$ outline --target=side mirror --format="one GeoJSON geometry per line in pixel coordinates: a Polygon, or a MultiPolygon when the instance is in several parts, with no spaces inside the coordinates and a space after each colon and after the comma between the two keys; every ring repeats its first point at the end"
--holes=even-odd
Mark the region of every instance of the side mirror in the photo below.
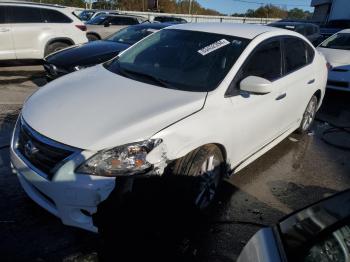
{"type": "Polygon", "coordinates": [[[109,27],[110,25],[110,23],[109,22],[105,22],[104,25],[104,27],[109,27]]]}
{"type": "Polygon", "coordinates": [[[350,235],[350,210],[349,206],[350,200],[350,189],[334,195],[296,212],[281,220],[278,224],[273,227],[266,227],[257,232],[248,242],[239,256],[236,262],[261,262],[272,261],[276,262],[289,261],[313,261],[318,262],[322,258],[326,261],[341,261],[341,258],[346,258],[350,255],[348,250],[350,235]]]}
{"type": "Polygon", "coordinates": [[[240,84],[240,88],[241,90],[258,94],[266,94],[272,92],[272,82],[266,79],[260,77],[254,76],[248,76],[248,77],[242,80],[240,84]]]}

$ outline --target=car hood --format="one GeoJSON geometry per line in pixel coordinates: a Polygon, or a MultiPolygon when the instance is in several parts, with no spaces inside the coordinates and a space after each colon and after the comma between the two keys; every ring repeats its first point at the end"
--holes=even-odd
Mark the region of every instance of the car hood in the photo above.
{"type": "Polygon", "coordinates": [[[83,149],[98,150],[142,140],[149,139],[154,134],[177,121],[203,108],[207,92],[187,92],[155,86],[126,78],[108,71],[101,64],[93,67],[69,74],[46,85],[33,94],[24,104],[22,112],[22,117],[34,130],[47,137],[64,144],[83,149]]]}
{"type": "Polygon", "coordinates": [[[67,68],[77,66],[77,65],[82,66],[94,65],[108,60],[112,58],[122,51],[128,48],[131,45],[109,41],[101,40],[99,41],[95,41],[80,45],[75,46],[55,53],[49,56],[45,59],[48,63],[67,68]]]}
{"type": "Polygon", "coordinates": [[[318,47],[317,49],[323,54],[328,62],[334,67],[342,66],[350,64],[350,50],[344,50],[336,49],[324,48],[318,47]]]}

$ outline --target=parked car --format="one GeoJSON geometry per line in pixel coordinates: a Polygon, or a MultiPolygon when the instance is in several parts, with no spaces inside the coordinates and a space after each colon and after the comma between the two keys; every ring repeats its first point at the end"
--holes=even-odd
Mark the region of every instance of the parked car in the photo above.
{"type": "Polygon", "coordinates": [[[320,26],[320,30],[321,34],[323,37],[325,39],[329,37],[342,30],[346,29],[350,29],[350,19],[346,20],[346,19],[342,20],[332,20],[327,22],[327,23],[320,26]]]}
{"type": "Polygon", "coordinates": [[[350,190],[347,190],[307,207],[284,218],[276,225],[272,227],[263,228],[252,237],[246,245],[236,262],[289,262],[299,261],[310,262],[320,262],[349,261],[350,254],[349,250],[350,242],[350,226],[349,222],[350,216],[350,209],[349,205],[350,197],[350,190]]]}
{"type": "Polygon", "coordinates": [[[320,38],[321,37],[320,30],[319,26],[315,24],[310,23],[294,22],[275,22],[268,25],[271,26],[281,28],[294,31],[299,33],[303,35],[307,38],[313,43],[317,42],[320,38]]]}
{"type": "Polygon", "coordinates": [[[350,29],[345,29],[327,39],[318,46],[317,48],[325,57],[328,62],[328,66],[329,70],[328,77],[327,88],[345,91],[350,91],[350,29]]]}
{"type": "Polygon", "coordinates": [[[51,53],[75,44],[81,44],[87,42],[86,33],[86,26],[76,17],[72,14],[71,9],[55,5],[36,4],[24,2],[0,2],[0,60],[27,59],[42,59],[46,56],[51,53]]]}
{"type": "Polygon", "coordinates": [[[22,186],[29,196],[41,206],[60,218],[66,224],[97,232],[90,215],[96,211],[96,206],[107,197],[118,183],[118,178],[131,176],[140,177],[159,175],[188,176],[188,189],[193,197],[192,201],[200,209],[206,209],[211,203],[223,175],[236,173],[283,140],[294,131],[307,132],[324,97],[327,75],[326,61],[303,36],[292,31],[259,25],[218,23],[197,23],[193,24],[180,24],[165,28],[147,37],[108,62],[73,73],[50,83],[32,95],[24,104],[22,112],[14,131],[11,148],[11,162],[22,186]]]}
{"type": "Polygon", "coordinates": [[[121,52],[145,37],[155,32],[172,24],[160,23],[145,23],[127,27],[112,35],[104,40],[95,41],[65,49],[48,56],[44,60],[44,67],[46,71],[48,80],[54,79],[66,74],[110,60],[121,52]]]}
{"type": "Polygon", "coordinates": [[[154,22],[169,23],[187,23],[187,20],[186,20],[182,18],[171,16],[158,16],[153,19],[154,22]]]}
{"type": "Polygon", "coordinates": [[[85,22],[86,22],[95,18],[101,15],[114,15],[118,14],[118,11],[108,10],[99,10],[87,9],[83,11],[79,14],[80,21],[81,20],[85,22]]]}
{"type": "Polygon", "coordinates": [[[91,20],[86,23],[87,29],[87,36],[90,41],[100,40],[105,38],[130,25],[134,25],[143,23],[147,21],[145,18],[137,16],[123,15],[100,15],[91,20]]]}

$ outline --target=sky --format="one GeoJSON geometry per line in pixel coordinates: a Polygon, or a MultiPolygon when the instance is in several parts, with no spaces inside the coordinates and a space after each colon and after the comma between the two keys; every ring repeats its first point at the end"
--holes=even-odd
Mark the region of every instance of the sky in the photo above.
{"type": "Polygon", "coordinates": [[[313,11],[313,8],[310,7],[311,0],[197,0],[203,7],[210,8],[218,11],[225,14],[240,13],[245,13],[249,9],[255,9],[259,7],[263,4],[273,4],[283,8],[291,9],[296,7],[299,8],[310,11],[313,11]]]}

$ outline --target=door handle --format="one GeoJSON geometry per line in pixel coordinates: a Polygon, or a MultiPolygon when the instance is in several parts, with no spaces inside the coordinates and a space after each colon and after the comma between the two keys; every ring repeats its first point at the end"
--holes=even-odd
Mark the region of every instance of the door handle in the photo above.
{"type": "Polygon", "coordinates": [[[10,31],[10,29],[4,28],[0,28],[0,32],[6,32],[10,31]]]}
{"type": "Polygon", "coordinates": [[[315,79],[313,79],[307,82],[309,83],[306,84],[313,84],[315,81],[315,79]]]}
{"type": "Polygon", "coordinates": [[[284,99],[287,95],[288,94],[284,93],[280,95],[276,98],[276,100],[280,100],[284,99]]]}

